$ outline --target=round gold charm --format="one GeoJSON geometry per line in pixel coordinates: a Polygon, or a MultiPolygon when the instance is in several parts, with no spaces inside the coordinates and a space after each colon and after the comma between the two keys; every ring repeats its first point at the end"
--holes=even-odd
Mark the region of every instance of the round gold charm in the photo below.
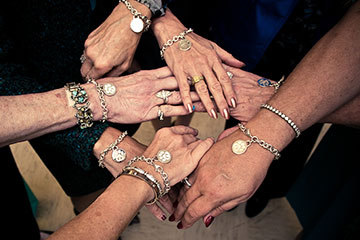
{"type": "Polygon", "coordinates": [[[134,17],[131,22],[130,25],[131,30],[136,33],[139,33],[143,31],[144,29],[144,24],[143,20],[138,17],[134,17]]]}
{"type": "Polygon", "coordinates": [[[106,83],[108,84],[104,84],[103,88],[105,95],[110,96],[111,96],[115,95],[116,91],[116,89],[115,85],[114,85],[110,83],[106,83]]]}
{"type": "Polygon", "coordinates": [[[238,155],[242,154],[247,150],[248,146],[247,142],[243,140],[239,140],[235,141],[232,145],[232,151],[233,153],[238,155]]]}
{"type": "Polygon", "coordinates": [[[183,51],[187,51],[191,48],[191,44],[192,45],[190,41],[185,38],[181,40],[180,39],[179,45],[179,49],[183,51]]]}
{"type": "Polygon", "coordinates": [[[170,152],[169,152],[165,150],[159,150],[157,154],[157,160],[160,162],[165,164],[170,162],[172,158],[170,152]]]}

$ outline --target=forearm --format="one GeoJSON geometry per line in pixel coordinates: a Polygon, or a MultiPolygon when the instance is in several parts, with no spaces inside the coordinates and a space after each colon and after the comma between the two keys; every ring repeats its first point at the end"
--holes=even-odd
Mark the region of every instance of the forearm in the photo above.
{"type": "MultiPolygon", "coordinates": [[[[47,92],[12,96],[0,96],[0,109],[3,109],[0,118],[2,125],[0,132],[0,145],[3,146],[17,142],[31,139],[48,133],[65,129],[76,125],[77,121],[75,115],[76,111],[72,106],[67,97],[64,88],[47,92]]],[[[95,121],[101,119],[101,112],[96,91],[90,84],[83,85],[83,86],[89,96],[90,107],[93,111],[95,121]]]]}
{"type": "Polygon", "coordinates": [[[153,198],[153,192],[150,186],[145,182],[130,176],[121,176],[110,185],[107,189],[97,200],[78,216],[51,235],[49,239],[100,239],[118,239],[119,236],[139,210],[145,203],[153,198]]]}

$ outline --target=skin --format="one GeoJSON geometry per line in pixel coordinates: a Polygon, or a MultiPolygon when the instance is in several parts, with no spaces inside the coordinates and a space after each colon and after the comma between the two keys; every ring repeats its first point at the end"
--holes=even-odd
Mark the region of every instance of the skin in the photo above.
{"type": "MultiPolygon", "coordinates": [[[[360,88],[358,77],[360,73],[360,47],[359,43],[360,39],[360,2],[356,2],[341,21],[322,38],[305,57],[290,75],[284,84],[268,103],[285,113],[303,131],[315,123],[336,112],[347,104],[358,103],[360,88]]],[[[232,143],[238,139],[249,140],[239,129],[215,143],[203,158],[195,172],[190,176],[190,182],[194,185],[188,190],[182,189],[178,198],[179,203],[172,219],[178,221],[178,228],[185,229],[189,227],[198,220],[202,218],[208,227],[216,216],[250,198],[263,180],[270,164],[274,157],[270,152],[264,149],[257,144],[252,144],[243,155],[234,155],[231,150],[232,143]]],[[[280,151],[286,147],[295,137],[295,133],[288,123],[268,110],[262,109],[245,125],[250,130],[252,134],[272,145],[280,151]]],[[[350,111],[353,124],[359,124],[360,118],[358,110],[350,111]]],[[[343,119],[348,117],[343,115],[343,119]]]]}
{"type": "MultiPolygon", "coordinates": [[[[78,216],[62,227],[49,237],[49,239],[117,239],[121,233],[126,227],[134,216],[144,204],[154,198],[154,194],[150,186],[142,180],[129,176],[119,176],[108,188],[93,204],[78,216]]],[[[143,156],[152,157],[161,149],[167,149],[172,155],[172,160],[169,164],[155,163],[163,167],[164,171],[168,174],[169,180],[172,186],[183,179],[195,169],[200,159],[213,144],[213,139],[200,140],[196,138],[197,130],[183,126],[178,126],[170,128],[164,128],[158,131],[155,136],[153,141],[145,151],[143,156]]],[[[151,174],[161,183],[163,182],[158,173],[156,173],[153,167],[142,162],[137,162],[133,164],[151,174]]]]}

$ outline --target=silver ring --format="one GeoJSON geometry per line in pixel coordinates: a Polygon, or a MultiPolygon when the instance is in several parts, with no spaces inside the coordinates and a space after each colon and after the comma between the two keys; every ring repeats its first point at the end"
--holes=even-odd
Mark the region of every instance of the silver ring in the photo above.
{"type": "Polygon", "coordinates": [[[84,52],[80,57],[80,61],[82,65],[86,60],[86,57],[84,52]]]}
{"type": "Polygon", "coordinates": [[[188,177],[186,177],[181,181],[184,183],[190,188],[192,185],[189,181],[188,177]]]}
{"type": "Polygon", "coordinates": [[[227,70],[227,75],[228,75],[230,79],[232,79],[234,75],[232,74],[234,73],[232,73],[228,71],[227,70]]]}
{"type": "Polygon", "coordinates": [[[172,94],[173,93],[167,90],[162,90],[156,93],[156,97],[161,98],[159,99],[163,99],[164,103],[167,104],[168,102],[168,96],[169,98],[172,94]]]}
{"type": "Polygon", "coordinates": [[[158,112],[158,117],[160,121],[163,121],[164,119],[164,113],[161,109],[160,106],[158,112]]]}

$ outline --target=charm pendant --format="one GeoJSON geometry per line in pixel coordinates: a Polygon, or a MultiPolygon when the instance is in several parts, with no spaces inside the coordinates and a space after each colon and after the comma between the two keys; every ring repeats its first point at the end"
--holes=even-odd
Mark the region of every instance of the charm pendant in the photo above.
{"type": "Polygon", "coordinates": [[[126,158],[126,153],[123,149],[116,147],[115,147],[112,152],[112,158],[115,162],[119,163],[123,162],[126,158]]]}
{"type": "Polygon", "coordinates": [[[131,30],[136,33],[141,33],[144,29],[144,23],[142,19],[138,17],[134,17],[131,22],[130,25],[131,30]]]}
{"type": "Polygon", "coordinates": [[[242,140],[239,140],[235,141],[232,145],[232,152],[237,155],[240,155],[247,151],[248,146],[249,146],[247,141],[242,140]]]}
{"type": "Polygon", "coordinates": [[[181,40],[180,39],[179,45],[179,49],[183,51],[187,51],[190,50],[192,45],[190,41],[185,38],[181,40]]]}
{"type": "Polygon", "coordinates": [[[257,81],[259,85],[259,86],[263,87],[267,87],[271,85],[271,81],[269,79],[265,78],[262,78],[257,81]]]}
{"type": "Polygon", "coordinates": [[[165,150],[159,150],[157,154],[157,160],[160,162],[165,164],[170,162],[172,158],[170,152],[169,152],[165,150]]]}
{"type": "Polygon", "coordinates": [[[108,96],[112,96],[116,94],[116,90],[117,90],[115,86],[116,85],[114,85],[110,83],[106,83],[108,84],[104,84],[103,87],[104,94],[108,96]]]}

